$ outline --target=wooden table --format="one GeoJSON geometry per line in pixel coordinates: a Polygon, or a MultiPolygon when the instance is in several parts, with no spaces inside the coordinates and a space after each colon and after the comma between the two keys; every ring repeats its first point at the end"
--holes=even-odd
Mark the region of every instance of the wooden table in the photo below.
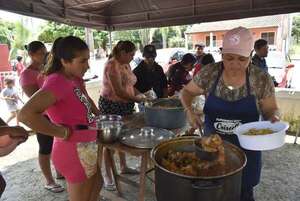
{"type": "MultiPolygon", "coordinates": [[[[151,149],[137,148],[131,147],[123,144],[119,142],[116,142],[112,144],[106,144],[100,143],[99,148],[100,146],[100,152],[103,153],[103,149],[107,147],[110,163],[112,164],[112,168],[113,178],[115,182],[117,191],[120,197],[122,196],[122,192],[120,183],[121,181],[133,186],[138,187],[139,189],[138,201],[144,201],[145,194],[145,190],[146,174],[151,163],[150,160],[150,153],[151,149]],[[115,163],[113,157],[113,150],[128,153],[132,155],[137,157],[141,157],[140,169],[139,178],[139,182],[138,184],[119,174],[118,174],[115,163]]],[[[143,113],[137,113],[123,118],[125,128],[141,128],[146,126],[144,120],[143,113]]],[[[171,130],[176,134],[184,133],[184,131],[188,128],[185,127],[183,128],[171,130]]],[[[102,160],[101,158],[100,164],[102,160]]]]}

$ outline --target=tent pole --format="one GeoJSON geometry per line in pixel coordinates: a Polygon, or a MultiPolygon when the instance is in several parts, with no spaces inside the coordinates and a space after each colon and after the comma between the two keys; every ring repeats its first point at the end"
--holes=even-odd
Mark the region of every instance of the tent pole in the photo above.
{"type": "Polygon", "coordinates": [[[112,52],[112,31],[109,31],[109,42],[110,48],[110,52],[112,52]]]}

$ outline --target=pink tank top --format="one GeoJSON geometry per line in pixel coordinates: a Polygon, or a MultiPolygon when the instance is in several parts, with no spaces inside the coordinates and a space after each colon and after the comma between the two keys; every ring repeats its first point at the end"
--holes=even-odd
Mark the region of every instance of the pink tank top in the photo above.
{"type": "Polygon", "coordinates": [[[44,82],[45,76],[40,73],[40,71],[29,68],[27,68],[21,72],[20,79],[20,84],[22,87],[30,85],[36,85],[40,88],[41,88],[44,82]]]}
{"type": "Polygon", "coordinates": [[[135,94],[134,86],[137,81],[137,79],[135,75],[131,70],[130,65],[128,64],[121,65],[120,63],[115,60],[111,59],[105,65],[105,67],[103,77],[102,87],[101,92],[101,96],[102,96],[112,101],[127,102],[129,101],[122,99],[123,98],[117,96],[111,82],[111,75],[118,75],[113,77],[116,78],[120,79],[123,88],[122,89],[124,90],[130,95],[134,96],[135,94]]]}

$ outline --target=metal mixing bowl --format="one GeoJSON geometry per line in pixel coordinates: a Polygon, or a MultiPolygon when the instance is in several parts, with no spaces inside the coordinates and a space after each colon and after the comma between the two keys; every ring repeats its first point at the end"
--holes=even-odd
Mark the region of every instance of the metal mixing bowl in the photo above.
{"type": "Polygon", "coordinates": [[[123,126],[123,122],[121,121],[122,117],[118,115],[102,115],[96,120],[97,126],[98,129],[99,127],[98,134],[98,138],[99,142],[104,143],[112,143],[118,140],[121,134],[122,126],[123,126]]]}

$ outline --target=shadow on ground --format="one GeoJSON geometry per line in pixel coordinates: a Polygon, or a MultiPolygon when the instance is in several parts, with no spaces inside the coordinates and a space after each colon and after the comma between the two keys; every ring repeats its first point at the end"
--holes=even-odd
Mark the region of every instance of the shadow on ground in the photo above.
{"type": "MultiPolygon", "coordinates": [[[[300,145],[286,144],[282,148],[271,151],[267,151],[263,153],[263,171],[260,185],[255,189],[256,193],[256,201],[300,201],[300,187],[299,183],[300,179],[300,145]]],[[[67,201],[67,193],[65,192],[56,194],[45,190],[43,187],[43,180],[40,171],[38,167],[36,158],[34,158],[18,162],[12,165],[4,166],[2,165],[2,172],[7,182],[7,186],[1,200],[4,201],[67,201]]],[[[122,186],[124,198],[129,201],[137,201],[138,190],[127,185],[123,184],[122,186]]],[[[152,184],[148,179],[147,184],[146,201],[155,201],[152,184]]],[[[136,158],[130,157],[128,161],[131,166],[135,166],[139,162],[136,158]]],[[[64,186],[65,186],[65,181],[57,181],[64,186]]],[[[138,177],[135,176],[131,178],[138,181],[138,177]]],[[[105,196],[110,193],[104,192],[105,196]]]]}

